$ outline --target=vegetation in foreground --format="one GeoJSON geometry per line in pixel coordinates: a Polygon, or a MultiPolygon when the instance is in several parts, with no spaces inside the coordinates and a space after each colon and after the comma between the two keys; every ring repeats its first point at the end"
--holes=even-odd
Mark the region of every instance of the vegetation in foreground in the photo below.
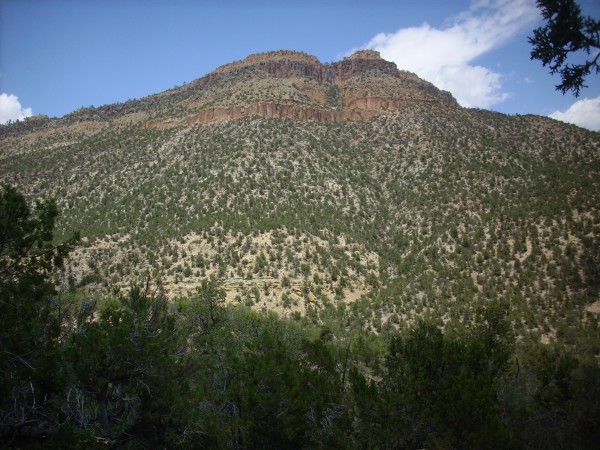
{"type": "Polygon", "coordinates": [[[53,229],[57,211],[54,202],[40,202],[32,212],[20,192],[5,186],[0,199],[0,443],[7,448],[293,448],[594,448],[600,440],[600,369],[594,357],[577,353],[558,344],[516,343],[506,317],[506,308],[495,300],[480,307],[469,324],[457,330],[428,319],[390,334],[376,335],[345,323],[343,310],[331,311],[331,320],[316,325],[306,317],[293,322],[242,307],[224,307],[224,292],[213,278],[203,281],[196,294],[170,301],[142,286],[132,286],[128,293],[91,300],[88,293],[57,294],[51,280],[53,271],[78,238],[59,245],[53,244],[53,229]]]}

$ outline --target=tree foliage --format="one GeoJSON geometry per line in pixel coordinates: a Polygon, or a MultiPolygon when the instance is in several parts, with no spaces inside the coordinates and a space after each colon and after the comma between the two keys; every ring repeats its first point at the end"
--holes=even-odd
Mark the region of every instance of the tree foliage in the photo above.
{"type": "Polygon", "coordinates": [[[421,321],[413,330],[392,338],[386,359],[383,379],[379,386],[369,385],[354,371],[351,377],[354,392],[357,400],[358,415],[364,422],[364,432],[371,436],[364,444],[368,447],[414,448],[501,448],[505,446],[507,436],[501,421],[499,403],[496,392],[502,370],[496,365],[498,358],[494,348],[489,348],[479,339],[471,336],[447,337],[435,323],[421,321]],[[370,434],[371,428],[377,431],[370,434]]]}
{"type": "Polygon", "coordinates": [[[62,317],[61,305],[57,301],[50,275],[53,269],[60,266],[64,257],[77,239],[76,235],[68,242],[56,245],[53,241],[53,230],[58,211],[54,200],[38,202],[32,211],[23,195],[11,186],[4,186],[0,194],[0,421],[0,436],[33,436],[42,437],[55,431],[61,415],[51,400],[54,393],[61,389],[65,374],[60,348],[62,317]]]}
{"type": "Polygon", "coordinates": [[[600,22],[590,17],[583,17],[579,6],[572,0],[538,0],[537,4],[544,18],[547,22],[545,26],[535,29],[533,37],[528,38],[533,47],[530,58],[540,60],[544,66],[549,66],[551,74],[559,73],[563,82],[555,87],[564,94],[568,91],[572,91],[577,98],[579,96],[581,88],[586,87],[585,78],[591,74],[600,72],[598,61],[600,54],[600,22]],[[568,62],[569,57],[576,57],[586,54],[585,63],[574,63],[568,62]]]}

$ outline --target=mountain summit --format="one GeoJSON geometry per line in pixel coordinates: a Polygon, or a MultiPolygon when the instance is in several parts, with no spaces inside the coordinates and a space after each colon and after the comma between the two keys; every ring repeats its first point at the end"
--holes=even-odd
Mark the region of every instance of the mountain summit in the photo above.
{"type": "Polygon", "coordinates": [[[455,106],[456,102],[449,93],[441,91],[410,73],[399,71],[394,63],[384,61],[376,51],[364,50],[333,64],[322,64],[316,57],[303,53],[291,51],[278,51],[252,55],[243,60],[222,66],[212,73],[194,82],[188,87],[189,95],[185,103],[187,109],[195,114],[187,118],[188,122],[205,122],[238,118],[250,115],[269,117],[290,117],[303,120],[332,121],[341,120],[360,120],[385,112],[398,110],[410,104],[426,102],[441,106],[455,106]]]}

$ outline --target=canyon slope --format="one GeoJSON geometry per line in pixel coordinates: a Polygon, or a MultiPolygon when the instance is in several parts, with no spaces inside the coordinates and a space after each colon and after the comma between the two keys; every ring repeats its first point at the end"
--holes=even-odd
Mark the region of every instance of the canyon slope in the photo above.
{"type": "Polygon", "coordinates": [[[540,116],[510,116],[489,111],[460,107],[450,94],[382,59],[376,51],[360,51],[338,62],[326,64],[302,52],[278,51],[254,55],[224,66],[181,87],[123,103],[80,109],[59,119],[38,116],[0,128],[0,182],[17,186],[32,199],[55,197],[62,214],[58,227],[61,237],[79,229],[84,238],[56,279],[65,291],[108,292],[145,280],[172,298],[195,290],[206,277],[216,277],[226,289],[228,302],[276,312],[283,316],[325,322],[334,315],[378,332],[431,316],[458,327],[474,315],[478,305],[494,298],[509,305],[513,325],[521,335],[544,341],[586,342],[598,334],[600,271],[600,134],[540,116]]]}

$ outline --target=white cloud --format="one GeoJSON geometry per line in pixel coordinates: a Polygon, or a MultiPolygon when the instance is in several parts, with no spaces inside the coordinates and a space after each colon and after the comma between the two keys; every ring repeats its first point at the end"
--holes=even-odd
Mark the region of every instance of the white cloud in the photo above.
{"type": "Polygon", "coordinates": [[[450,91],[462,106],[487,108],[506,99],[509,95],[501,91],[502,75],[485,67],[470,64],[478,57],[503,45],[520,32],[530,26],[538,18],[538,12],[533,0],[474,0],[468,10],[448,20],[443,28],[437,29],[425,23],[420,26],[400,29],[394,33],[380,33],[362,47],[379,51],[384,59],[394,61],[400,69],[411,71],[442,89],[450,91]]]}
{"type": "Polygon", "coordinates": [[[476,107],[487,108],[506,99],[509,95],[500,91],[501,85],[501,75],[486,68],[478,66],[461,65],[463,66],[448,66],[442,67],[432,73],[430,81],[441,89],[449,91],[455,96],[461,105],[469,107],[476,107]]]}
{"type": "Polygon", "coordinates": [[[549,117],[565,122],[571,123],[595,131],[600,131],[600,96],[591,99],[585,98],[577,101],[564,111],[556,111],[549,115],[549,117]]]}
{"type": "Polygon", "coordinates": [[[0,96],[0,124],[6,124],[9,120],[13,121],[20,120],[32,116],[32,112],[31,108],[23,108],[18,100],[17,96],[11,94],[1,93],[0,96]]]}

